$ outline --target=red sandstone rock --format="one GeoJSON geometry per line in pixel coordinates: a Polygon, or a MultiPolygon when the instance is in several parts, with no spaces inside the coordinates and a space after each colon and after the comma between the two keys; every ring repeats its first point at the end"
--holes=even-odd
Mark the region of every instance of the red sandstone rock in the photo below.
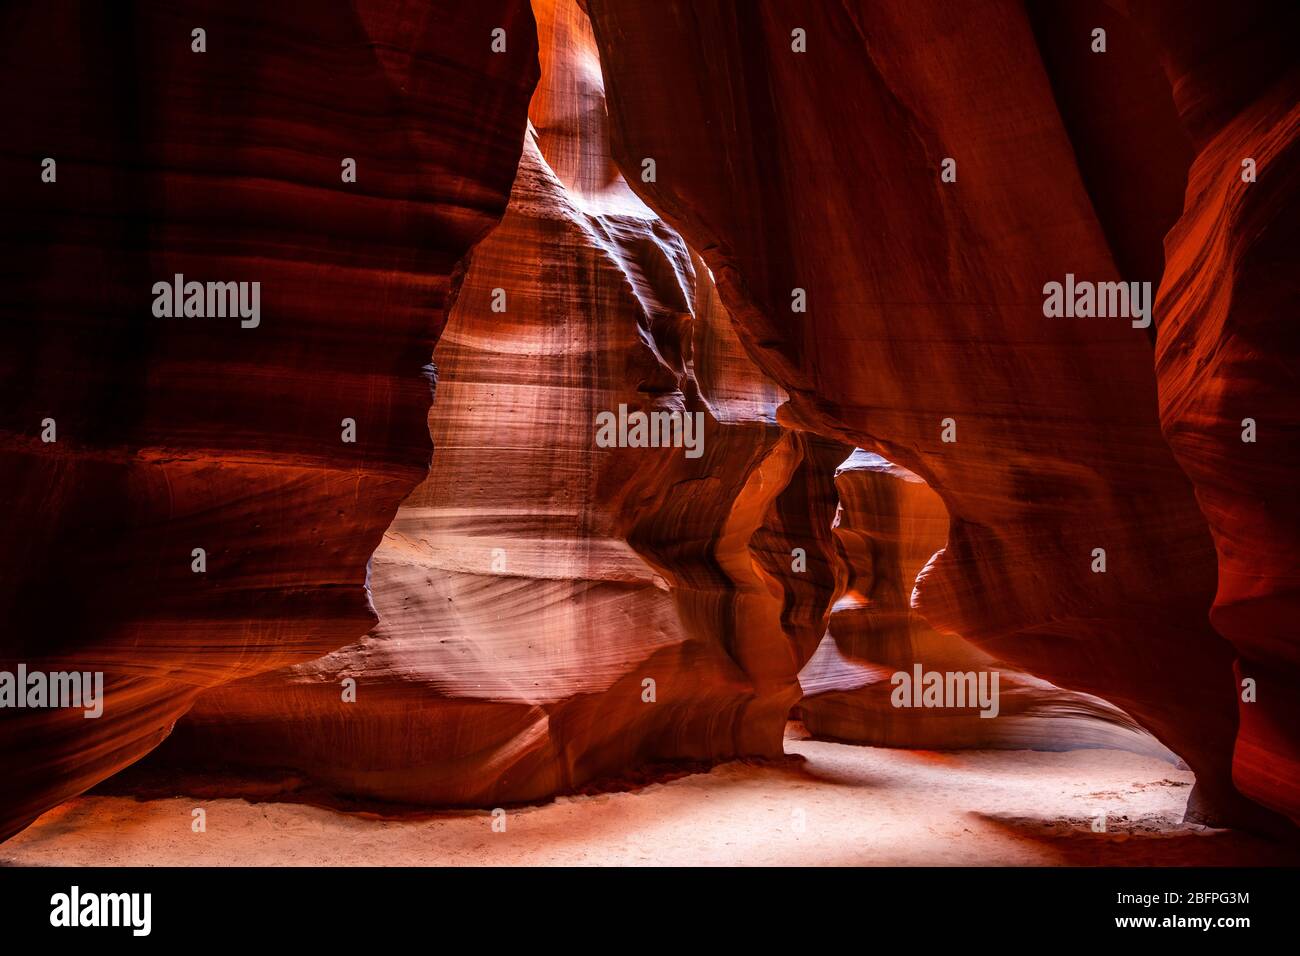
{"type": "MultiPolygon", "coordinates": [[[[831,596],[854,590],[848,574],[872,584],[858,616],[841,596],[830,630],[850,652],[880,663],[979,666],[991,660],[959,639],[910,626],[911,583],[947,534],[947,515],[937,497],[913,475],[873,485],[831,480],[846,451],[839,443],[777,428],[775,411],[788,397],[750,361],[700,260],[629,189],[608,158],[602,92],[590,27],[574,4],[538,4],[543,76],[530,110],[536,132],[526,141],[509,212],[478,250],[436,353],[441,385],[429,421],[437,450],[428,480],[405,502],[374,560],[371,581],[382,624],[363,641],[317,661],[212,691],[189,714],[161,757],[178,765],[284,768],[335,794],[428,804],[484,805],[542,798],[651,761],[779,754],[786,715],[800,690],[793,677],[822,641],[831,596]],[[595,449],[592,420],[620,403],[634,405],[652,380],[660,407],[708,408],[707,458],[695,465],[674,450],[595,449]],[[902,485],[930,507],[869,507],[855,496],[894,496],[902,485]],[[838,557],[830,536],[837,498],[862,520],[837,526],[838,557]],[[851,619],[896,630],[899,644],[853,629],[851,619]],[[890,522],[908,560],[886,553],[890,522]],[[880,553],[856,553],[853,535],[870,538],[880,553]],[[356,702],[343,700],[342,683],[357,681],[356,702]],[[656,701],[642,699],[646,676],[656,681],[656,701]],[[505,291],[505,311],[493,311],[495,289],[505,291]]],[[[827,674],[824,646],[811,665],[823,692],[800,707],[814,733],[895,745],[1061,746],[1109,742],[1165,753],[1113,707],[1007,670],[1006,720],[884,712],[873,688],[827,674]]]]}
{"type": "Polygon", "coordinates": [[[456,282],[457,261],[498,219],[505,206],[536,72],[534,24],[526,3],[433,3],[420,8],[363,0],[318,6],[185,3],[135,10],[48,4],[6,19],[0,104],[8,129],[0,169],[3,184],[6,336],[0,351],[0,426],[4,433],[0,483],[6,514],[0,551],[1,668],[103,670],[108,688],[103,717],[89,721],[78,711],[0,710],[0,838],[148,752],[204,688],[327,653],[365,632],[375,620],[366,589],[367,563],[399,503],[427,472],[428,359],[456,282]],[[249,329],[230,319],[160,319],[151,315],[152,285],[179,273],[198,280],[261,282],[261,325],[249,329]],[[508,53],[492,54],[490,30],[508,30],[508,53]],[[191,572],[192,548],[206,548],[207,573],[191,572]],[[42,157],[57,160],[55,183],[40,181],[42,157]],[[206,53],[191,51],[191,29],[206,29],[206,53]],[[341,182],[344,157],[357,161],[357,183],[341,182]],[[57,444],[39,439],[46,417],[57,422],[57,444]],[[356,421],[356,443],[340,441],[345,417],[356,421]]]}
{"type": "Polygon", "coordinates": [[[940,494],[952,519],[947,549],[918,587],[919,608],[934,628],[957,633],[1023,671],[1118,704],[1191,764],[1199,776],[1192,815],[1230,821],[1256,818],[1230,782],[1236,723],[1232,649],[1207,623],[1216,563],[1203,517],[1160,432],[1147,335],[1123,319],[1045,319],[1042,286],[1072,273],[1096,282],[1121,278],[1083,183],[1024,10],[1013,3],[968,7],[910,1],[814,5],[672,2],[651,6],[587,0],[606,78],[615,158],[629,171],[655,158],[657,178],[636,188],[704,256],[755,363],[791,394],[781,420],[879,452],[920,475],[940,494]],[[958,182],[939,181],[944,157],[957,159],[958,182]],[[792,289],[806,290],[808,312],[791,313],[792,289]],[[1108,573],[1092,573],[1093,549],[1106,549],[1108,573]],[[808,53],[791,51],[794,28],[806,30],[808,53]],[[956,420],[957,442],[940,440],[946,417],[956,420]]]}
{"type": "Polygon", "coordinates": [[[600,76],[589,26],[575,3],[537,4],[543,73],[508,213],[476,251],[435,354],[440,388],[429,419],[436,452],[428,479],[407,498],[374,557],[370,581],[381,623],[366,639],[313,662],[214,690],[189,713],[158,760],[187,767],[288,768],[332,794],[428,804],[484,805],[538,799],[652,762],[780,754],[787,715],[800,694],[796,674],[822,635],[830,597],[831,456],[773,421],[780,390],[757,374],[731,331],[706,275],[699,275],[685,244],[632,193],[608,158],[600,76]],[[599,448],[594,441],[596,416],[620,406],[699,413],[705,423],[703,456],[692,459],[683,448],[599,448]],[[790,582],[790,540],[811,551],[812,571],[790,582]],[[356,679],[356,702],[343,701],[342,681],[356,679]],[[504,310],[493,308],[497,289],[504,290],[504,310]]]}
{"type": "Polygon", "coordinates": [[[275,10],[237,20],[195,6],[101,26],[139,53],[129,74],[89,45],[51,50],[59,14],[29,18],[10,40],[15,75],[42,79],[44,101],[7,84],[4,105],[25,136],[1,163],[19,215],[8,294],[22,317],[3,359],[5,486],[15,519],[3,543],[9,637],[0,658],[108,670],[112,693],[102,722],[65,713],[0,714],[0,753],[18,769],[0,807],[0,835],[144,755],[198,699],[149,763],[170,770],[237,768],[219,792],[252,792],[249,775],[277,769],[330,794],[431,804],[484,805],[541,798],[652,761],[777,754],[792,704],[815,733],[892,746],[1115,746],[1164,754],[1119,704],[1198,771],[1193,817],[1259,822],[1231,782],[1264,805],[1297,815],[1295,569],[1293,349],[1277,317],[1295,309],[1281,274],[1294,258],[1296,75],[1265,16],[1183,23],[1172,5],[1000,4],[977,10],[912,0],[811,4],[585,2],[596,29],[570,0],[538,0],[542,76],[523,137],[523,105],[534,77],[531,17],[517,4],[411,14],[371,0],[310,29],[275,10]],[[1178,215],[1158,307],[1159,422],[1148,334],[1122,320],[1044,319],[1041,285],[1065,277],[1160,281],[1160,239],[1178,215]],[[147,320],[145,288],[174,274],[263,281],[265,322],[256,331],[147,320]],[[888,704],[889,673],[914,664],[1003,672],[1002,717],[898,711],[888,704]],[[595,447],[593,416],[619,406],[705,413],[705,452],[595,447]],[[1212,616],[1262,695],[1236,718],[1232,649],[1206,623],[1217,566],[1205,519],[1218,547],[1219,591],[1212,616]],[[447,309],[429,474],[423,367],[447,309]],[[1238,447],[1240,403],[1265,403],[1258,445],[1238,447]],[[878,451],[906,468],[835,468],[855,444],[878,451]],[[58,186],[40,184],[22,153],[60,156],[58,186]],[[1094,21],[1110,31],[1109,60],[1085,52],[1094,21]],[[500,217],[518,163],[509,210],[463,272],[459,260],[500,217]],[[1261,182],[1241,188],[1238,153],[1260,160],[1261,182]],[[359,159],[356,187],[333,180],[342,155],[359,159]],[[209,32],[210,53],[188,52],[196,16],[209,32]],[[208,574],[189,574],[190,548],[209,547],[208,574]],[[59,420],[58,446],[35,439],[46,415],[59,420]],[[507,55],[488,53],[488,32],[508,27],[507,55]],[[337,441],[342,417],[358,421],[356,445],[337,441]],[[957,158],[958,182],[939,181],[942,158],[957,158]],[[1107,574],[1092,574],[1093,547],[1107,549],[1107,574]],[[806,29],[809,53],[790,49],[793,28],[806,29]]]}
{"type": "Polygon", "coordinates": [[[1211,621],[1238,651],[1237,676],[1254,680],[1253,701],[1239,703],[1241,726],[1234,755],[1233,778],[1244,793],[1300,822],[1300,646],[1295,625],[1300,616],[1300,507],[1294,490],[1300,463],[1300,393],[1297,389],[1300,341],[1293,328],[1300,299],[1294,283],[1300,248],[1300,80],[1293,43],[1300,17],[1293,5],[1255,4],[1232,6],[1134,3],[1133,14],[1164,48],[1164,65],[1197,154],[1188,178],[1184,213],[1165,241],[1167,263],[1158,298],[1159,331],[1156,356],[1162,423],[1172,449],[1192,481],[1217,547],[1219,574],[1211,621]],[[1255,165],[1254,182],[1243,181],[1247,159],[1255,165]],[[1254,441],[1242,440],[1253,424],[1254,441]]]}
{"type": "Polygon", "coordinates": [[[948,515],[938,495],[913,473],[859,448],[834,473],[840,504],[834,527],[838,560],[844,567],[844,583],[832,607],[827,636],[798,675],[804,694],[797,711],[807,730],[816,736],[879,746],[940,749],[983,748],[1062,750],[1084,747],[1111,747],[1171,759],[1169,752],[1120,710],[1093,696],[1068,692],[1003,664],[956,635],[936,633],[911,606],[914,584],[942,551],[948,535],[948,515]],[[912,681],[918,664],[924,673],[984,675],[986,690],[997,673],[997,692],[984,716],[972,700],[966,708],[897,706],[895,675],[903,673],[912,681]]]}

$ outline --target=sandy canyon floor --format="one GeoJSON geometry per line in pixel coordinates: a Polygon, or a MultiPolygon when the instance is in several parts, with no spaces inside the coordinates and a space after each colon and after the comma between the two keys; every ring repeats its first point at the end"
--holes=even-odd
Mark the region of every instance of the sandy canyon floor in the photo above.
{"type": "Polygon", "coordinates": [[[1058,753],[1019,751],[918,752],[858,747],[790,737],[784,762],[734,763],[625,791],[562,798],[545,805],[507,810],[505,832],[495,832],[487,812],[458,812],[382,818],[370,813],[347,813],[298,803],[84,796],[51,811],[0,849],[0,865],[1214,865],[1295,864],[1300,854],[1246,834],[1179,825],[1194,776],[1163,762],[1122,752],[1095,750],[1058,753]],[[206,810],[206,833],[191,831],[192,810],[206,810]],[[1104,812],[1107,830],[1095,833],[1094,822],[1104,812]]]}

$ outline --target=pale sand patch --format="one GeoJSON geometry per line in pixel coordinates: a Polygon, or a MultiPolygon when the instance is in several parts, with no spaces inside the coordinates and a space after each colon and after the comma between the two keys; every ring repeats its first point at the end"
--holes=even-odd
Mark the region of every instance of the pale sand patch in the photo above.
{"type": "Polygon", "coordinates": [[[508,810],[506,833],[493,833],[488,812],[445,813],[387,819],[293,803],[88,796],[69,801],[0,848],[0,862],[16,865],[814,865],[1295,864],[1297,853],[1245,834],[1179,826],[1194,776],[1157,759],[1116,751],[1094,750],[1054,753],[1019,751],[928,752],[889,750],[788,738],[787,750],[802,757],[775,764],[734,763],[627,792],[561,798],[547,805],[508,810]],[[200,806],[207,811],[207,833],[191,832],[191,810],[200,806]],[[1092,832],[1092,820],[1106,812],[1107,833],[1092,832]]]}

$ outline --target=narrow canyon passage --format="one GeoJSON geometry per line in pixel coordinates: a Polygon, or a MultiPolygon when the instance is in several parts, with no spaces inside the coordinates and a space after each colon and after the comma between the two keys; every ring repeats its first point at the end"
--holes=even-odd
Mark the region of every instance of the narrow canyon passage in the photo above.
{"type": "Polygon", "coordinates": [[[0,865],[1294,865],[1300,861],[1300,670],[1296,282],[1300,70],[1263,5],[1134,1],[676,0],[374,0],[223,13],[201,0],[124,15],[32,9],[0,47],[47,95],[33,104],[4,89],[17,144],[0,154],[22,240],[9,237],[17,349],[0,356],[1,491],[13,502],[0,551],[0,865]],[[258,320],[148,309],[151,280],[202,276],[264,290],[258,320]],[[98,714],[53,699],[58,674],[99,678],[98,714]],[[97,28],[131,42],[134,66],[82,47],[97,28]],[[202,12],[212,52],[174,42],[202,12]],[[1075,309],[1075,283],[1125,310],[1075,309]],[[26,157],[59,154],[58,177],[38,181],[26,157]],[[51,693],[28,703],[29,672],[51,693]]]}
{"type": "Polygon", "coordinates": [[[875,454],[779,421],[789,396],[751,361],[704,260],[634,192],[612,160],[594,34],[576,2],[535,5],[542,72],[506,213],[473,253],[434,354],[439,387],[428,417],[434,452],[428,476],[405,500],[371,560],[368,583],[380,624],[364,638],[315,660],[213,688],[200,698],[143,767],[220,778],[230,797],[255,792],[264,773],[300,778],[305,792],[342,799],[429,806],[488,807],[547,799],[651,763],[777,756],[790,710],[821,738],[904,747],[1121,748],[1176,759],[1130,717],[1096,697],[1062,690],[1001,661],[955,634],[937,632],[913,607],[916,584],[943,555],[952,523],[943,501],[919,476],[875,454]],[[605,409],[697,418],[699,447],[602,447],[591,427],[605,409]],[[971,675],[990,700],[923,700],[921,681],[936,675],[971,675]],[[916,706],[897,707],[890,677],[916,671],[916,706]]]}

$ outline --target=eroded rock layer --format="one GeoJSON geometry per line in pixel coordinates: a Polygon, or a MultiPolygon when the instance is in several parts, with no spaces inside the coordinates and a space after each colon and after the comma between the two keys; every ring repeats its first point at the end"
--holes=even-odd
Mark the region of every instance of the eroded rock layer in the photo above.
{"type": "Polygon", "coordinates": [[[466,4],[364,2],[232,10],[190,2],[128,16],[52,6],[5,17],[1,103],[17,134],[0,157],[8,216],[0,485],[12,519],[3,531],[0,668],[104,670],[109,691],[102,719],[73,710],[0,711],[0,836],[143,756],[175,792],[315,795],[434,805],[489,806],[540,799],[652,763],[779,755],[790,708],[818,735],[906,748],[1112,746],[1185,759],[1198,774],[1190,818],[1276,829],[1300,814],[1297,512],[1294,287],[1299,75],[1272,5],[1188,11],[1176,2],[860,0],[825,2],[550,0],[466,4]],[[999,714],[895,707],[889,676],[918,664],[927,670],[999,672],[999,714]],[[152,285],[174,278],[261,284],[261,319],[158,317],[152,285]],[[1077,280],[1158,286],[1154,325],[1130,301],[1113,317],[1047,316],[1045,284],[1077,280]],[[677,420],[672,448],[598,439],[601,415],[677,420]]]}
{"type": "Polygon", "coordinates": [[[759,376],[739,345],[711,286],[679,237],[633,194],[609,159],[599,65],[588,23],[575,3],[537,4],[543,73],[508,210],[499,227],[477,248],[435,355],[441,384],[429,420],[436,452],[428,478],[404,503],[374,557],[370,580],[381,624],[363,640],[312,662],[207,693],[178,729],[159,760],[178,765],[292,770],[332,794],[414,803],[484,805],[538,799],[652,762],[780,754],[783,727],[800,690],[795,676],[821,636],[834,583],[829,559],[833,457],[818,442],[775,425],[779,389],[759,376]],[[698,415],[704,430],[698,456],[684,447],[601,447],[596,440],[596,416],[620,408],[698,415]],[[811,572],[788,581],[792,540],[810,552],[811,572]],[[346,680],[355,680],[355,701],[345,699],[346,680]]]}
{"type": "Polygon", "coordinates": [[[756,364],[792,396],[782,420],[877,452],[918,474],[941,496],[952,520],[947,547],[917,588],[918,607],[934,628],[962,635],[988,653],[1054,684],[1102,697],[1130,713],[1195,769],[1199,784],[1189,809],[1194,817],[1246,821],[1260,816],[1232,785],[1231,766],[1237,723],[1233,649],[1207,622],[1217,574],[1213,546],[1189,484],[1161,436],[1148,334],[1129,318],[1045,318],[1043,290],[1048,281],[1160,281],[1157,275],[1121,275],[1084,182],[1025,11],[1013,2],[966,6],[908,0],[827,4],[752,4],[714,0],[643,5],[587,0],[606,78],[615,156],[624,170],[639,171],[653,158],[655,177],[635,181],[640,194],[702,254],[756,364]],[[941,179],[945,159],[955,160],[956,181],[941,179]],[[802,289],[807,312],[792,311],[802,289]]]}
{"type": "Polygon", "coordinates": [[[940,497],[917,476],[879,456],[857,448],[834,472],[839,505],[834,527],[837,557],[844,570],[844,583],[833,604],[827,635],[799,675],[804,695],[796,712],[814,736],[881,746],[934,749],[987,748],[1066,750],[1082,747],[1112,747],[1172,759],[1168,751],[1118,709],[1092,696],[1066,691],[1002,663],[957,635],[936,633],[911,606],[915,583],[946,545],[949,519],[940,497]],[[962,699],[936,699],[943,706],[917,706],[912,689],[930,675],[975,675],[975,685],[962,683],[962,699]],[[967,692],[972,686],[988,693],[982,702],[967,692]]]}
{"type": "Polygon", "coordinates": [[[0,615],[5,623],[0,669],[103,671],[106,691],[102,717],[87,720],[80,709],[0,710],[0,837],[150,751],[203,688],[327,653],[364,633],[375,621],[366,588],[368,560],[400,502],[427,473],[430,354],[452,292],[457,262],[504,212],[537,70],[534,23],[526,2],[401,4],[362,0],[314,5],[179,3],[143,6],[36,4],[5,10],[0,107],[8,122],[1,159],[5,339],[0,349],[0,494],[7,505],[0,551],[0,615]],[[246,328],[239,317],[159,318],[152,286],[180,274],[190,281],[260,283],[258,321],[246,328]],[[507,32],[508,51],[492,53],[493,28],[507,32]],[[356,182],[344,181],[345,158],[356,161],[356,182]],[[355,423],[355,442],[344,442],[345,419],[355,423]]]}
{"type": "Polygon", "coordinates": [[[1240,688],[1240,728],[1233,767],[1234,780],[1246,794],[1300,822],[1300,645],[1296,624],[1300,614],[1300,504],[1294,491],[1300,467],[1300,339],[1294,328],[1300,300],[1295,278],[1300,255],[1300,73],[1291,39],[1300,31],[1300,13],[1293,5],[1253,4],[1232,7],[1155,3],[1135,6],[1133,13],[1165,50],[1164,65],[1197,154],[1188,179],[1184,213],[1165,241],[1167,264],[1158,299],[1159,330],[1156,359],[1162,422],[1171,448],[1192,480],[1217,547],[1219,576],[1211,620],[1238,650],[1237,676],[1254,684],[1240,688]]]}

